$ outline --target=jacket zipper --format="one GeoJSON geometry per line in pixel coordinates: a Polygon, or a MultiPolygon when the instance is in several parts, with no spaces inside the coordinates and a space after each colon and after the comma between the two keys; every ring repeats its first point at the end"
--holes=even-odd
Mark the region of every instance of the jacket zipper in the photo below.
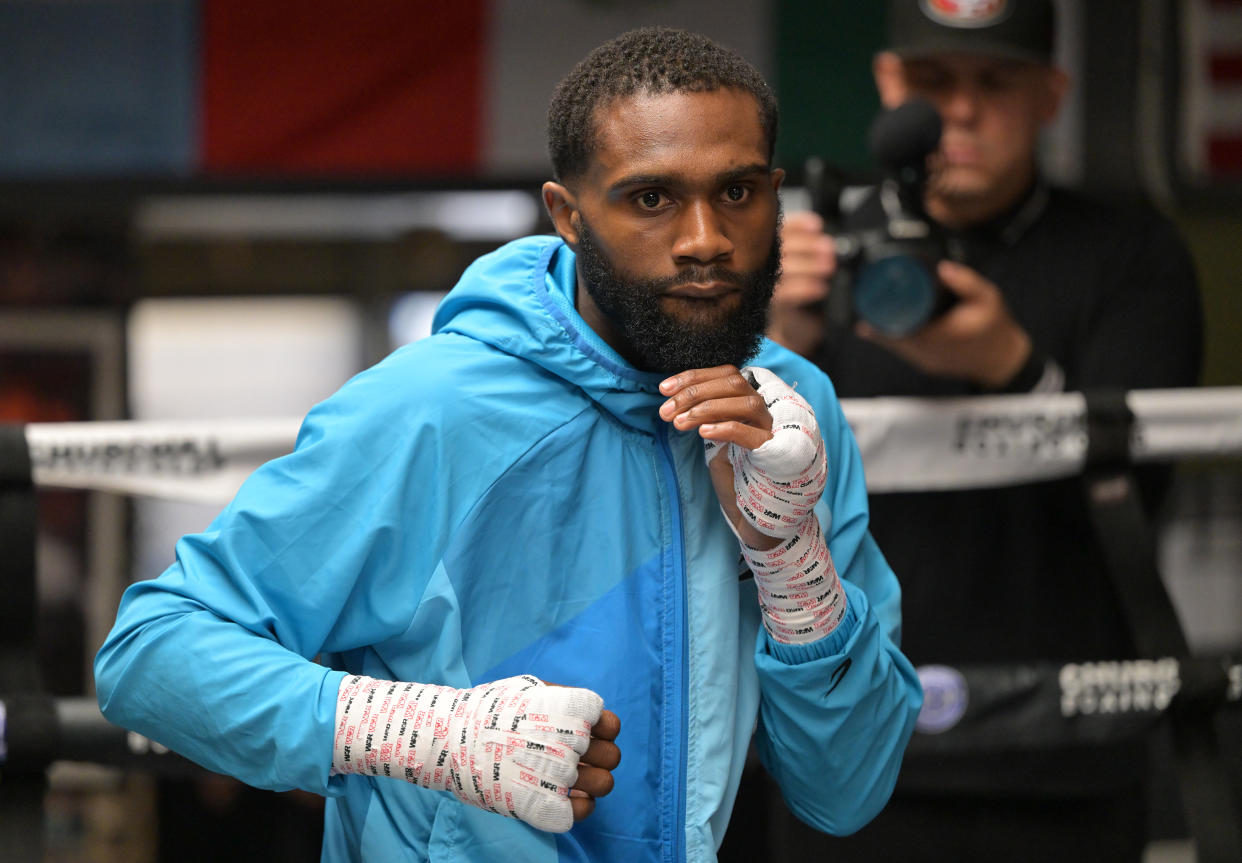
{"type": "Polygon", "coordinates": [[[675,466],[666,426],[661,423],[657,433],[662,466],[669,497],[670,528],[672,543],[672,568],[669,595],[673,602],[673,645],[667,657],[675,661],[665,663],[665,679],[666,705],[674,694],[677,708],[674,728],[665,730],[666,745],[672,752],[671,765],[677,784],[672,800],[665,799],[665,805],[672,810],[666,823],[672,824],[672,835],[668,837],[669,863],[682,863],[685,859],[684,838],[685,832],[684,817],[686,805],[687,700],[688,643],[686,597],[686,567],[680,495],[675,466]]]}

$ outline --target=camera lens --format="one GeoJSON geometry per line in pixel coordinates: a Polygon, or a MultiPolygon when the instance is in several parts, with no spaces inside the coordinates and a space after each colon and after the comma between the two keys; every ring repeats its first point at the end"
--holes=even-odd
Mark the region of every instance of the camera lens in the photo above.
{"type": "Polygon", "coordinates": [[[923,325],[931,316],[935,305],[936,285],[933,277],[924,264],[914,257],[899,254],[874,260],[863,267],[854,286],[854,304],[858,316],[879,331],[890,336],[906,335],[923,325]]]}

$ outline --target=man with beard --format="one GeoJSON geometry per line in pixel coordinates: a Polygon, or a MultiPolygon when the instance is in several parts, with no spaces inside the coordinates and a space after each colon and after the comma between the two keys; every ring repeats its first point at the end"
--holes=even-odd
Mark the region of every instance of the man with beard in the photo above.
{"type": "MultiPolygon", "coordinates": [[[[939,147],[930,157],[925,209],[945,230],[952,261],[942,262],[936,274],[957,303],[915,332],[894,338],[865,325],[826,327],[823,303],[835,265],[833,242],[814,213],[791,214],[784,229],[784,273],[773,304],[772,337],[818,362],[843,396],[958,396],[1194,386],[1202,352],[1201,312],[1193,263],[1169,222],[1144,206],[1112,206],[1048,184],[1039,175],[1036,159],[1040,131],[1055,118],[1070,81],[1053,63],[1054,7],[1048,0],[954,3],[937,0],[894,0],[888,4],[888,49],[875,56],[873,70],[882,105],[890,109],[918,96],[935,106],[944,124],[939,147]]],[[[1136,652],[1077,478],[998,489],[880,494],[871,499],[874,533],[904,587],[904,650],[918,665],[1059,662],[1126,659],[1136,652]]],[[[1146,843],[1143,745],[1115,742],[1034,753],[907,757],[891,804],[876,822],[843,842],[799,834],[793,860],[819,853],[838,861],[1140,860],[1146,843]]],[[[1162,468],[1139,475],[1149,510],[1154,511],[1169,474],[1162,468]]],[[[873,193],[848,217],[853,228],[882,219],[882,196],[873,193]]]]}
{"type": "Polygon", "coordinates": [[[548,117],[555,180],[543,194],[560,237],[523,238],[475,262],[439,308],[432,337],[402,348],[309,413],[293,453],[259,469],[208,531],[180,542],[177,562],[161,578],[130,588],[96,666],[104,714],[212,768],[266,788],[302,787],[327,796],[324,860],[703,861],[715,859],[752,736],[798,812],[823,831],[851,832],[884,806],[921,699],[916,677],[896,647],[898,584],[870,537],[859,454],[827,380],[813,365],[761,338],[777,268],[778,172],[770,168],[777,118],[774,96],[752,66],[700,36],[656,28],[626,34],[592,53],[558,86],[548,117]]]}

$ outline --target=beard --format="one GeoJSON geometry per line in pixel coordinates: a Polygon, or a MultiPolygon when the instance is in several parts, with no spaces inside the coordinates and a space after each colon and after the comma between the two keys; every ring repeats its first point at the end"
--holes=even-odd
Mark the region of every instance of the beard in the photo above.
{"type": "Polygon", "coordinates": [[[695,266],[669,278],[637,279],[623,276],[599,246],[585,219],[580,224],[577,254],[587,291],[624,342],[620,351],[638,370],[671,374],[686,370],[731,364],[740,367],[758,352],[767,322],[768,309],[780,271],[779,211],[768,258],[756,271],[736,272],[716,266],[695,266]],[[722,282],[739,287],[740,301],[729,305],[701,301],[705,308],[684,314],[671,314],[661,309],[661,298],[668,290],[681,284],[722,282]]]}

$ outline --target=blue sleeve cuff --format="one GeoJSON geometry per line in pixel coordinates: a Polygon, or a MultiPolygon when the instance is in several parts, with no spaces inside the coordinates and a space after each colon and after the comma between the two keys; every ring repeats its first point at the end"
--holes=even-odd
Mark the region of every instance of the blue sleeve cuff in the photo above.
{"type": "Polygon", "coordinates": [[[832,632],[817,640],[806,644],[788,644],[776,641],[766,629],[762,629],[766,653],[783,664],[796,665],[833,656],[844,652],[859,622],[860,602],[865,609],[865,601],[862,592],[842,579],[842,587],[846,597],[847,605],[845,614],[840,622],[832,632]]]}

